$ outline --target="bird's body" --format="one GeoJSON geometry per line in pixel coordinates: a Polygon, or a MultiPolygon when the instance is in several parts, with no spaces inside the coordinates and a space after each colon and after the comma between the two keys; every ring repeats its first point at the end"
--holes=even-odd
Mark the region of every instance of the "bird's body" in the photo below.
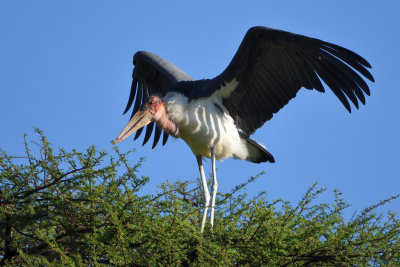
{"type": "Polygon", "coordinates": [[[155,123],[153,149],[157,144],[163,131],[163,145],[167,140],[169,135],[183,139],[188,145],[196,157],[200,172],[204,195],[204,210],[201,228],[203,232],[210,200],[210,196],[202,164],[202,157],[212,158],[213,182],[211,200],[211,227],[213,222],[217,183],[215,165],[215,159],[220,160],[227,158],[242,159],[257,163],[276,161],[264,146],[251,139],[250,136],[293,98],[302,87],[324,92],[324,88],[320,80],[321,78],[335,94],[350,113],[350,101],[358,109],[359,101],[365,105],[365,96],[370,94],[369,87],[359,74],[374,82],[373,77],[366,68],[372,67],[364,58],[345,48],[313,38],[264,27],[253,27],[248,31],[230,64],[222,73],[213,79],[195,80],[174,65],[152,53],[141,51],[134,55],[134,67],[131,92],[125,112],[134,104],[131,119],[115,141],[120,142],[136,131],[135,139],[139,137],[143,129],[147,125],[143,144],[147,143],[153,131],[155,123]]]}
{"type": "Polygon", "coordinates": [[[211,159],[210,147],[214,147],[215,158],[218,160],[229,158],[234,158],[253,161],[257,161],[260,155],[246,139],[240,136],[237,126],[222,102],[222,97],[224,90],[234,87],[234,81],[233,85],[229,84],[221,87],[221,89],[215,92],[209,97],[204,97],[190,100],[185,96],[175,92],[169,93],[165,96],[164,101],[169,119],[178,125],[180,134],[179,137],[183,139],[188,145],[196,156],[203,156],[211,159]]]}
{"type": "Polygon", "coordinates": [[[216,159],[219,160],[230,157],[246,159],[246,155],[239,155],[240,151],[244,150],[244,145],[241,141],[233,120],[228,114],[221,104],[221,100],[214,96],[207,98],[193,100],[189,102],[187,98],[181,95],[173,93],[166,96],[165,101],[166,106],[170,119],[178,124],[180,131],[180,136],[189,146],[195,155],[203,156],[210,158],[211,156],[209,147],[214,147],[216,159]],[[222,108],[219,109],[217,105],[222,108]]]}

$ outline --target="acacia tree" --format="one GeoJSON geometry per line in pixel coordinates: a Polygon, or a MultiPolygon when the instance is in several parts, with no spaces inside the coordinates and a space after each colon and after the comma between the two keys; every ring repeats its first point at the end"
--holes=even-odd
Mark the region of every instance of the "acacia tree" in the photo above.
{"type": "Polygon", "coordinates": [[[0,151],[0,265],[38,265],[42,266],[75,265],[127,265],[140,266],[167,265],[190,266],[217,265],[227,266],[346,265],[400,265],[400,224],[395,213],[377,216],[374,210],[398,196],[383,201],[366,209],[349,220],[344,219],[343,212],[349,205],[343,200],[339,191],[335,190],[333,203],[316,204],[316,199],[326,191],[313,184],[296,206],[282,200],[270,201],[263,192],[251,199],[243,193],[243,188],[259,176],[253,177],[228,193],[220,193],[217,200],[216,221],[213,232],[207,226],[204,235],[199,232],[202,204],[199,181],[169,182],[162,183],[156,194],[144,194],[140,191],[149,179],[137,176],[138,167],[143,163],[143,159],[138,159],[135,165],[131,165],[127,160],[134,151],[122,154],[116,146],[111,154],[98,150],[93,146],[83,153],[75,150],[68,152],[62,149],[55,153],[41,130],[36,130],[40,141],[31,143],[25,137],[25,155],[21,157],[10,156],[4,151],[0,151]]]}

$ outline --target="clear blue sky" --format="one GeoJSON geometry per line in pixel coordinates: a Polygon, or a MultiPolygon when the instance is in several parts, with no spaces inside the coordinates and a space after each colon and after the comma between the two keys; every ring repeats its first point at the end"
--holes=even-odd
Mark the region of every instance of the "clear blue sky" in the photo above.
{"type": "MultiPolygon", "coordinates": [[[[247,189],[251,196],[262,190],[268,191],[268,197],[273,199],[282,198],[296,203],[312,183],[317,181],[331,193],[334,188],[340,189],[356,211],[400,192],[400,137],[399,108],[400,90],[398,85],[400,54],[399,14],[400,1],[264,1],[133,1],[0,1],[0,112],[1,116],[0,147],[12,154],[23,154],[23,134],[28,133],[33,138],[33,127],[41,128],[55,147],[83,150],[92,144],[111,152],[111,144],[128,120],[128,116],[122,116],[130,90],[133,54],[140,49],[158,54],[184,70],[195,79],[210,78],[219,74],[229,63],[248,28],[258,24],[315,37],[349,48],[366,58],[371,64],[376,83],[369,83],[372,94],[365,105],[350,115],[330,90],[323,94],[302,89],[298,96],[252,136],[267,146],[275,157],[277,163],[260,165],[234,160],[227,160],[217,163],[220,191],[226,192],[252,175],[265,171],[265,175],[247,189]]],[[[165,147],[160,146],[151,151],[151,144],[141,147],[142,137],[133,143],[132,137],[118,145],[123,152],[136,146],[137,152],[131,160],[134,164],[140,156],[148,158],[139,173],[152,178],[146,189],[152,193],[163,180],[194,179],[199,176],[195,158],[183,141],[170,139],[165,147]]],[[[400,201],[394,201],[389,208],[395,211],[400,211],[400,201]]],[[[206,173],[210,172],[210,162],[206,161],[206,173]]]]}

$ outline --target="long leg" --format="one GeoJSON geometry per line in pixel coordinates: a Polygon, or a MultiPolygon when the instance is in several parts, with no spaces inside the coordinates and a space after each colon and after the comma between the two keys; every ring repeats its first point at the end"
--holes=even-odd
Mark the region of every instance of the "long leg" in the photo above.
{"type": "Polygon", "coordinates": [[[200,173],[202,183],[203,187],[204,197],[204,208],[202,221],[201,228],[201,233],[203,233],[209,205],[210,199],[210,194],[208,188],[207,181],[205,177],[202,161],[202,157],[200,156],[196,156],[197,161],[200,173]]]}
{"type": "Polygon", "coordinates": [[[212,147],[210,148],[211,152],[212,168],[213,179],[212,190],[211,209],[211,219],[210,217],[211,228],[213,227],[214,215],[215,203],[218,186],[216,175],[215,158],[214,147],[212,147]]]}

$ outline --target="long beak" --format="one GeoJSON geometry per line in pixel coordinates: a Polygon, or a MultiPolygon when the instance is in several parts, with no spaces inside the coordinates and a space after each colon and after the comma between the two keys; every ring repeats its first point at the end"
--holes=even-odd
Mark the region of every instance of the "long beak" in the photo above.
{"type": "Polygon", "coordinates": [[[149,124],[150,123],[153,116],[148,108],[144,110],[140,110],[135,114],[122,131],[119,135],[115,141],[116,144],[122,141],[139,129],[149,124]]]}

